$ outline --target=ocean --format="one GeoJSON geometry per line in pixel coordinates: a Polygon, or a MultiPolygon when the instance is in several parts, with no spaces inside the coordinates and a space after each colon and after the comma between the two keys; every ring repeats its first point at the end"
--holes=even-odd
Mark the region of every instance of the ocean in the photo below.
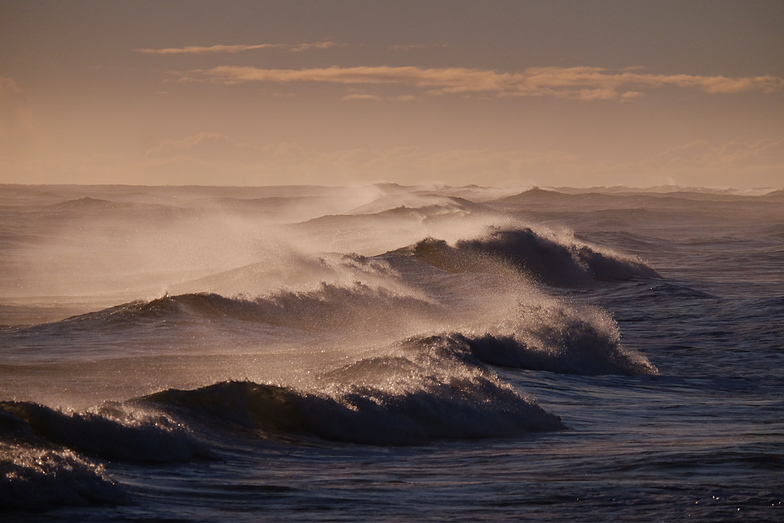
{"type": "Polygon", "coordinates": [[[784,509],[784,191],[661,188],[523,189],[378,184],[354,187],[197,187],[0,185],[0,516],[3,521],[647,521],[783,521],[784,509]]]}

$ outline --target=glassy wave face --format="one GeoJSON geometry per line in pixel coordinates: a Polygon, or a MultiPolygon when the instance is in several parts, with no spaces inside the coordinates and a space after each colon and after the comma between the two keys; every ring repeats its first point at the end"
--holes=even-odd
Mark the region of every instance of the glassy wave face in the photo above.
{"type": "Polygon", "coordinates": [[[778,478],[784,452],[784,380],[780,373],[784,332],[784,203],[780,190],[745,194],[676,188],[506,191],[479,187],[405,187],[381,184],[365,187],[172,188],[160,187],[0,186],[0,510],[11,518],[43,520],[258,519],[505,519],[572,520],[729,519],[780,520],[783,494],[778,478]]]}

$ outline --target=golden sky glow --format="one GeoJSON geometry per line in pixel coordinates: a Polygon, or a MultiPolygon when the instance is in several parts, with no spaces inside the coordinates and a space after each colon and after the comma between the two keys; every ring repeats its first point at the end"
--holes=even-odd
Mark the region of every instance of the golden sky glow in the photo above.
{"type": "Polygon", "coordinates": [[[0,182],[259,185],[313,183],[328,185],[380,181],[494,185],[612,185],[647,186],[665,184],[741,187],[784,187],[784,4],[778,1],[495,1],[305,2],[295,1],[195,2],[0,1],[0,182]]]}

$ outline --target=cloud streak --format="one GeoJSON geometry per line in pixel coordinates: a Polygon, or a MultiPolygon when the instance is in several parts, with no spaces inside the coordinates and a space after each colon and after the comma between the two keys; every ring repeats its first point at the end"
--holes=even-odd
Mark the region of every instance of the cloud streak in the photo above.
{"type": "Polygon", "coordinates": [[[207,54],[233,54],[248,51],[264,49],[278,49],[290,52],[301,52],[315,49],[319,49],[323,50],[338,46],[345,45],[329,41],[324,42],[306,43],[293,45],[285,44],[227,45],[201,46],[189,46],[177,48],[145,49],[136,49],[136,52],[145,54],[168,55],[207,54]]]}
{"type": "Polygon", "coordinates": [[[574,67],[570,68],[550,67],[528,68],[520,72],[510,73],[468,68],[424,68],[413,66],[394,67],[384,66],[339,67],[300,69],[267,69],[251,67],[220,66],[209,69],[200,69],[178,74],[183,81],[208,81],[221,84],[234,84],[250,82],[287,83],[301,82],[341,84],[346,85],[399,85],[422,89],[433,95],[460,94],[481,94],[497,96],[545,96],[589,101],[594,100],[628,99],[643,96],[642,90],[668,87],[693,89],[712,94],[730,94],[753,91],[768,93],[783,89],[784,79],[772,76],[733,78],[722,76],[674,75],[643,74],[632,68],[616,71],[595,67],[574,67]]]}
{"type": "Polygon", "coordinates": [[[348,44],[342,44],[330,41],[324,41],[326,42],[308,43],[300,44],[292,46],[287,46],[289,47],[288,51],[293,52],[300,52],[312,50],[314,49],[319,50],[325,50],[334,47],[340,47],[348,44]]]}
{"type": "Polygon", "coordinates": [[[448,44],[403,44],[401,45],[393,45],[388,48],[389,51],[400,51],[404,52],[420,50],[431,49],[444,49],[448,48],[448,44]]]}

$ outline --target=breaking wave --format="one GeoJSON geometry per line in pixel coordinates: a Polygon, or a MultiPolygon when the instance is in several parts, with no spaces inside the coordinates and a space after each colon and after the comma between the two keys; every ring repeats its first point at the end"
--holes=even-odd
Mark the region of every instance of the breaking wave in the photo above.
{"type": "Polygon", "coordinates": [[[282,444],[318,444],[322,442],[379,445],[421,445],[443,440],[511,437],[529,433],[564,429],[559,417],[547,412],[480,365],[467,365],[453,356],[444,359],[437,342],[417,345],[428,350],[410,351],[410,346],[399,354],[361,360],[321,375],[318,388],[305,389],[246,381],[226,381],[191,390],[168,389],[122,403],[109,402],[83,412],[65,412],[31,402],[0,402],[0,509],[42,509],[59,505],[127,504],[127,496],[106,473],[99,460],[138,463],[167,463],[215,458],[219,449],[255,441],[282,444]]]}
{"type": "Polygon", "coordinates": [[[193,293],[171,296],[167,295],[148,301],[137,301],[95,312],[73,317],[51,324],[49,328],[60,329],[133,328],[141,324],[164,323],[173,324],[199,321],[235,320],[290,327],[307,330],[321,328],[358,326],[381,328],[392,328],[396,317],[404,322],[406,318],[422,321],[439,317],[444,312],[441,306],[430,300],[401,293],[382,287],[374,287],[358,282],[346,285],[322,282],[316,289],[307,291],[283,291],[264,297],[254,298],[226,297],[213,293],[193,293]],[[399,314],[389,314],[392,310],[399,314]]]}
{"type": "MultiPolygon", "coordinates": [[[[65,412],[31,402],[0,402],[0,442],[54,451],[62,457],[66,451],[101,459],[125,462],[179,462],[213,457],[213,443],[241,436],[289,443],[323,441],[377,445],[420,445],[442,440],[512,437],[529,433],[564,429],[562,422],[494,374],[481,362],[483,354],[476,350],[476,342],[455,335],[410,338],[389,346],[374,355],[320,373],[312,383],[300,386],[253,383],[249,381],[224,381],[193,390],[168,389],[122,403],[108,402],[82,412],[65,412]],[[473,349],[479,358],[468,357],[473,349]]],[[[4,466],[21,468],[17,458],[4,466]]]]}
{"type": "Polygon", "coordinates": [[[178,419],[255,431],[268,439],[305,441],[322,440],[343,443],[379,445],[420,445],[445,440],[514,437],[529,433],[564,429],[559,417],[549,413],[491,372],[478,360],[466,359],[447,337],[409,338],[388,347],[376,356],[363,358],[319,374],[311,385],[298,387],[231,381],[218,383],[195,390],[170,389],[139,399],[144,405],[152,405],[178,419]]]}
{"type": "Polygon", "coordinates": [[[455,247],[448,245],[445,241],[431,238],[423,240],[408,249],[411,254],[425,262],[448,271],[476,270],[487,265],[488,258],[510,264],[542,283],[556,287],[579,288],[591,286],[598,282],[624,281],[639,278],[659,278],[658,273],[636,257],[623,255],[580,242],[573,238],[563,239],[538,233],[529,228],[515,229],[494,229],[482,238],[456,241],[455,247]]]}

